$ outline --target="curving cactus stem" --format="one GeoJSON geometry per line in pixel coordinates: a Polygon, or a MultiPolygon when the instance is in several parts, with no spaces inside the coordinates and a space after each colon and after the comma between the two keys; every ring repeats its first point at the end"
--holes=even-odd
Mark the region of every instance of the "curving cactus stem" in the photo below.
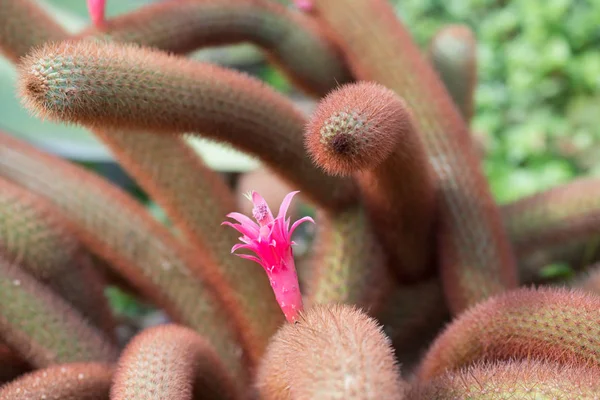
{"type": "Polygon", "coordinates": [[[268,59],[278,67],[299,88],[312,95],[324,95],[339,84],[351,81],[352,77],[338,48],[334,45],[326,31],[312,19],[300,13],[294,12],[271,0],[179,0],[175,1],[160,1],[143,6],[133,12],[109,19],[101,25],[84,30],[76,38],[109,39],[116,42],[133,43],[178,54],[184,54],[206,46],[248,42],[255,44],[266,53],[268,59]]]}
{"type": "Polygon", "coordinates": [[[103,362],[112,362],[117,358],[118,350],[103,333],[91,325],[63,299],[24,271],[22,267],[8,262],[0,254],[0,337],[13,349],[19,352],[29,364],[35,367],[46,367],[55,363],[96,361],[103,362]]]}
{"type": "Polygon", "coordinates": [[[242,398],[234,381],[209,342],[189,328],[170,324],[147,329],[133,338],[124,350],[119,360],[111,388],[111,400],[176,399],[234,400],[242,398]]]}
{"type": "Polygon", "coordinates": [[[415,385],[406,395],[406,400],[428,400],[432,399],[443,400],[466,399],[488,400],[511,399],[531,400],[548,399],[567,399],[576,398],[582,400],[596,400],[600,389],[600,370],[596,367],[584,367],[573,365],[562,365],[536,360],[524,360],[522,361],[509,361],[490,363],[481,363],[455,371],[450,371],[427,383],[415,385]]]}
{"type": "Polygon", "coordinates": [[[191,132],[231,144],[239,149],[258,156],[267,165],[304,193],[306,197],[327,208],[337,209],[355,201],[353,181],[346,179],[338,179],[325,175],[313,165],[303,149],[302,134],[305,119],[290,101],[259,81],[241,73],[212,65],[199,63],[137,46],[109,43],[75,42],[63,42],[58,44],[49,44],[32,52],[21,62],[19,85],[24,104],[35,113],[58,121],[75,123],[96,128],[132,129],[132,134],[141,134],[139,130],[170,135],[191,132]]]}
{"type": "Polygon", "coordinates": [[[383,86],[368,81],[343,86],[332,92],[320,102],[306,128],[305,139],[307,149],[316,164],[332,175],[354,175],[360,188],[375,231],[381,241],[391,267],[402,279],[421,279],[432,271],[433,263],[433,222],[435,214],[433,175],[418,133],[415,129],[409,109],[401,98],[383,86]]]}
{"type": "Polygon", "coordinates": [[[33,399],[62,400],[104,400],[108,399],[113,371],[113,366],[109,364],[97,363],[65,363],[34,371],[19,378],[0,388],[0,400],[29,400],[33,399]]]}
{"type": "Polygon", "coordinates": [[[453,321],[441,335],[436,339],[423,359],[417,371],[418,380],[425,381],[440,375],[448,370],[456,370],[480,361],[536,358],[567,365],[576,365],[600,368],[600,343],[598,339],[600,332],[600,297],[580,290],[557,289],[551,288],[529,289],[522,288],[489,299],[472,308],[453,321]]]}
{"type": "Polygon", "coordinates": [[[417,129],[420,133],[429,159],[434,170],[438,192],[439,221],[438,232],[439,267],[443,278],[444,289],[452,314],[458,314],[465,309],[491,296],[516,287],[518,283],[516,263],[496,205],[471,142],[469,131],[438,76],[414,42],[407,29],[395,15],[394,8],[385,0],[313,0],[316,18],[332,31],[335,40],[345,53],[351,70],[357,79],[375,81],[394,91],[404,99],[412,111],[417,129]]]}

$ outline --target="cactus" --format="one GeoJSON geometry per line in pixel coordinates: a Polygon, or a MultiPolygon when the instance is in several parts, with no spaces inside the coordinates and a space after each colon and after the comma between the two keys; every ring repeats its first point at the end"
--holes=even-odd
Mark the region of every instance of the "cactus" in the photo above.
{"type": "Polygon", "coordinates": [[[4,251],[5,256],[15,261],[34,277],[54,290],[111,337],[114,336],[115,323],[107,301],[103,294],[104,284],[102,276],[94,267],[92,260],[74,234],[64,223],[64,218],[56,216],[60,213],[46,202],[20,187],[0,178],[0,246],[4,251]]]}
{"type": "Polygon", "coordinates": [[[117,350],[105,335],[86,321],[83,316],[62,298],[24,271],[23,267],[11,263],[0,257],[0,330],[3,340],[12,348],[16,350],[34,367],[45,367],[55,363],[92,361],[113,362],[117,355],[117,350]]]}
{"type": "Polygon", "coordinates": [[[318,19],[334,33],[335,39],[346,52],[350,67],[357,79],[375,81],[393,90],[404,99],[413,112],[417,130],[421,135],[436,176],[439,199],[439,250],[440,268],[451,310],[456,314],[481,300],[517,286],[517,276],[515,262],[506,234],[502,228],[500,215],[489,191],[471,144],[467,128],[438,76],[413,42],[407,30],[395,16],[392,7],[384,0],[357,1],[350,4],[341,0],[314,0],[314,8],[318,19]]]}
{"type": "Polygon", "coordinates": [[[527,400],[544,399],[571,398],[575,395],[577,399],[595,399],[600,389],[600,370],[595,368],[587,369],[572,365],[560,365],[538,361],[525,360],[521,361],[509,361],[477,364],[457,371],[448,372],[432,381],[413,388],[406,396],[406,400],[424,400],[428,399],[447,400],[461,398],[488,400],[511,398],[527,400]]]}
{"type": "Polygon", "coordinates": [[[600,298],[582,291],[542,288],[538,289],[519,289],[493,298],[479,304],[463,314],[451,323],[443,333],[434,341],[417,370],[417,377],[421,380],[428,380],[447,370],[457,369],[477,361],[485,361],[515,358],[535,358],[572,365],[576,364],[600,367],[600,347],[597,339],[600,334],[600,298]]]}
{"type": "Polygon", "coordinates": [[[106,18],[103,1],[88,1],[92,25],[72,35],[32,0],[0,0],[0,51],[18,66],[18,92],[25,107],[38,117],[87,127],[109,148],[120,165],[165,212],[172,227],[158,221],[132,197],[100,176],[0,132],[0,378],[10,382],[0,388],[0,398],[178,399],[416,399],[593,396],[598,392],[600,322],[596,259],[582,251],[593,250],[597,234],[597,180],[585,178],[500,207],[492,200],[468,126],[472,117],[477,70],[474,35],[465,27],[450,25],[432,38],[428,49],[419,49],[385,0],[298,0],[288,7],[266,0],[181,0],[149,4],[124,15],[106,18]],[[287,96],[246,74],[185,57],[201,47],[241,42],[256,44],[295,87],[313,97],[317,108],[306,117],[287,96]],[[266,171],[258,188],[249,174],[232,186],[207,167],[185,140],[186,135],[202,136],[228,144],[258,158],[266,171]],[[111,340],[125,321],[107,318],[101,271],[161,314],[164,327],[135,326],[132,339],[111,340]],[[589,264],[570,288],[518,288],[519,284],[542,281],[542,260],[589,264]],[[312,230],[309,220],[317,225],[312,243],[298,260],[299,230],[312,230]],[[248,190],[245,211],[236,198],[248,190]],[[309,206],[315,218],[303,215],[309,206]]]}
{"type": "Polygon", "coordinates": [[[385,337],[376,322],[354,307],[338,305],[314,306],[301,316],[296,324],[288,324],[274,336],[261,364],[257,377],[257,385],[262,398],[267,400],[319,398],[328,393],[331,398],[358,399],[401,398],[404,388],[404,383],[399,376],[398,366],[393,355],[389,340],[385,337]],[[320,364],[322,368],[313,368],[320,364]]]}
{"type": "Polygon", "coordinates": [[[432,173],[426,159],[418,134],[415,130],[407,107],[395,93],[383,86],[370,83],[358,83],[340,87],[322,100],[307,127],[306,142],[307,149],[316,163],[332,175],[354,175],[360,187],[367,208],[391,265],[403,279],[417,280],[427,275],[432,265],[432,253],[428,251],[432,243],[432,225],[434,218],[434,195],[432,173]]]}
{"type": "Polygon", "coordinates": [[[232,400],[240,398],[235,382],[222,364],[218,356],[209,343],[191,329],[174,325],[168,325],[148,329],[134,338],[130,344],[124,349],[117,366],[111,389],[111,399],[124,399],[140,398],[146,393],[152,393],[153,398],[164,399],[196,398],[232,400]],[[181,383],[173,385],[173,381],[181,383]]]}
{"type": "Polygon", "coordinates": [[[52,400],[103,400],[108,398],[113,371],[112,365],[99,363],[67,363],[59,365],[55,365],[27,374],[0,388],[0,400],[24,400],[38,398],[52,400]]]}
{"type": "Polygon", "coordinates": [[[363,207],[354,207],[332,215],[322,215],[317,219],[320,221],[316,237],[317,244],[313,250],[312,269],[306,288],[307,302],[312,305],[317,304],[341,303],[352,304],[367,309],[373,314],[385,304],[385,298],[392,291],[393,278],[385,262],[383,250],[374,236],[367,216],[363,207]]]}

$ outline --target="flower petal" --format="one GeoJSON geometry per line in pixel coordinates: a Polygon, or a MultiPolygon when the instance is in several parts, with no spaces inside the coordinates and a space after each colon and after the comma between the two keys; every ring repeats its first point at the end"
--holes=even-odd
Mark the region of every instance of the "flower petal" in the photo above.
{"type": "Polygon", "coordinates": [[[310,222],[314,224],[315,224],[315,222],[311,217],[307,216],[300,219],[295,222],[294,223],[288,233],[289,237],[291,237],[296,228],[301,224],[305,222],[310,222]]]}
{"type": "Polygon", "coordinates": [[[258,235],[245,225],[235,224],[228,221],[225,221],[220,224],[222,225],[229,226],[235,229],[250,239],[254,238],[258,235]]]}
{"type": "Polygon", "coordinates": [[[259,225],[257,224],[248,217],[247,216],[240,213],[234,212],[227,214],[227,217],[235,220],[241,224],[250,228],[258,234],[259,229],[259,225]]]}
{"type": "Polygon", "coordinates": [[[293,191],[286,195],[282,202],[281,206],[280,206],[277,218],[281,218],[285,220],[285,216],[293,198],[300,191],[293,191]]]}
{"type": "Polygon", "coordinates": [[[253,251],[255,251],[255,246],[254,246],[251,244],[245,244],[239,243],[235,245],[234,245],[231,250],[231,253],[234,253],[236,250],[241,249],[247,249],[253,251]]]}
{"type": "Polygon", "coordinates": [[[254,256],[245,254],[234,254],[237,256],[241,258],[249,260],[257,263],[261,265],[261,266],[263,265],[262,261],[258,258],[254,256]]]}

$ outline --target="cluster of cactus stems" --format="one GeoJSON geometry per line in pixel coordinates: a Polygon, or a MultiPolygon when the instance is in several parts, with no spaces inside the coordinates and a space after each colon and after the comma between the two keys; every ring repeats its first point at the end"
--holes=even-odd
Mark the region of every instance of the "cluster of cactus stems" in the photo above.
{"type": "Polygon", "coordinates": [[[71,35],[33,0],[0,0],[0,51],[18,67],[18,92],[24,106],[41,118],[88,127],[113,153],[116,160],[167,213],[173,227],[160,223],[134,198],[98,175],[0,132],[0,380],[0,399],[411,399],[598,398],[600,387],[600,277],[596,244],[600,235],[600,181],[587,177],[503,206],[494,202],[480,164],[480,156],[469,128],[476,82],[476,40],[466,26],[448,26],[434,36],[428,49],[419,49],[386,0],[303,0],[288,8],[269,0],[177,0],[153,3],[116,18],[104,19],[104,1],[87,0],[93,26],[71,35]],[[278,207],[253,190],[248,195],[251,216],[241,213],[233,190],[187,145],[184,134],[211,138],[253,155],[291,190],[278,207]],[[244,42],[252,42],[300,89],[315,99],[316,109],[307,116],[289,98],[247,74],[186,58],[187,53],[208,46],[244,42]],[[165,311],[170,322],[141,330],[127,343],[116,337],[118,324],[102,291],[110,285],[124,285],[143,301],[165,311]],[[528,285],[544,283],[543,266],[558,260],[585,271],[576,280],[535,288],[528,285]],[[317,225],[310,256],[301,263],[294,261],[292,234],[303,221],[317,225]],[[297,193],[317,210],[314,220],[288,211],[297,193]]]}

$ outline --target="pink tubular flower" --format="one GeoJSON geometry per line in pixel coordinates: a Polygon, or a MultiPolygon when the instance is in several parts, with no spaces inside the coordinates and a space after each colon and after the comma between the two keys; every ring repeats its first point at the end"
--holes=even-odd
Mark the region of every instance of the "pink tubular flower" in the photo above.
{"type": "Polygon", "coordinates": [[[302,300],[291,246],[295,244],[291,239],[292,233],[301,223],[309,221],[314,223],[313,219],[309,217],[301,218],[290,227],[290,219],[286,219],[286,213],[293,198],[299,191],[291,192],[285,197],[275,218],[263,197],[253,191],[247,196],[254,204],[252,213],[258,224],[245,215],[235,212],[226,215],[240,223],[236,224],[226,221],[221,224],[231,226],[243,235],[240,239],[241,242],[233,246],[232,253],[239,249],[248,249],[257,255],[237,254],[235,255],[255,262],[261,265],[266,272],[277,301],[281,308],[288,322],[295,322],[298,314],[303,308],[302,300]]]}
{"type": "Polygon", "coordinates": [[[106,0],[87,0],[88,11],[90,15],[92,22],[94,26],[99,27],[103,25],[105,16],[105,6],[106,0]]]}

